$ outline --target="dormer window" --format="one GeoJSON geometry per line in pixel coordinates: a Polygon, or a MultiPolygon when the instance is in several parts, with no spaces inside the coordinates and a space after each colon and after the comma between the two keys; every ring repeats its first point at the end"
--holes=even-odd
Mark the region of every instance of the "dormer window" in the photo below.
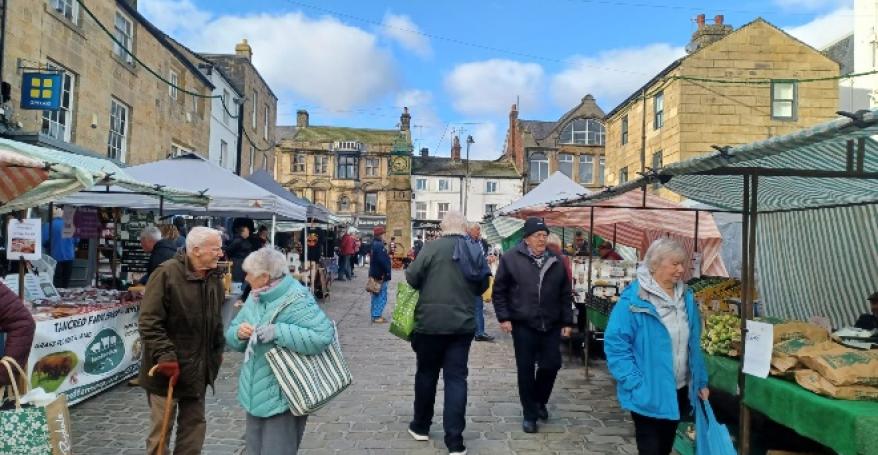
{"type": "Polygon", "coordinates": [[[333,143],[333,151],[352,152],[358,152],[362,151],[362,143],[355,141],[337,141],[333,143]]]}
{"type": "Polygon", "coordinates": [[[586,119],[580,118],[572,121],[564,126],[559,137],[559,143],[564,144],[587,145],[604,145],[605,137],[605,130],[603,125],[598,121],[594,119],[586,119]]]}

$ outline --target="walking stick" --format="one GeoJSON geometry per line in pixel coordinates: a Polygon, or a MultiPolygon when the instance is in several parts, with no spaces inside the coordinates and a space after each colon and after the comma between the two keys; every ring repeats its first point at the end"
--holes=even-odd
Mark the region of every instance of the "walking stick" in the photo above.
{"type": "MultiPolygon", "coordinates": [[[[159,455],[165,455],[167,437],[168,435],[170,421],[174,404],[173,401],[173,383],[169,381],[168,389],[166,398],[159,443],[159,455]]],[[[157,369],[158,365],[154,365],[147,374],[152,377],[157,369]]]]}

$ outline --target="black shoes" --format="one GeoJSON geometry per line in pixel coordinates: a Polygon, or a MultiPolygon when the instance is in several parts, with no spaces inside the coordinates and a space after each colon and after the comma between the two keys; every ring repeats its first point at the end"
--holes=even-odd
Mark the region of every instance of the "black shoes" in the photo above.
{"type": "Polygon", "coordinates": [[[476,335],[474,338],[475,341],[480,342],[493,342],[495,339],[495,337],[485,334],[483,335],[476,335]]]}
{"type": "Polygon", "coordinates": [[[522,428],[525,433],[537,433],[538,429],[536,421],[524,420],[522,423],[522,428]]]}
{"type": "Polygon", "coordinates": [[[548,411],[546,405],[544,404],[539,404],[537,414],[539,419],[543,421],[547,421],[549,417],[548,411]]]}

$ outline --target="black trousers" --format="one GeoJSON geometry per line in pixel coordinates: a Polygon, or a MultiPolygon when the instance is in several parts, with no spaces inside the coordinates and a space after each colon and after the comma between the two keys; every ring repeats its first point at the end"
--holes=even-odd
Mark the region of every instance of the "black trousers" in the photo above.
{"type": "Polygon", "coordinates": [[[446,446],[452,451],[463,451],[463,434],[466,425],[465,416],[467,397],[468,356],[474,334],[456,335],[430,335],[414,333],[411,343],[416,354],[417,366],[415,381],[414,417],[409,427],[418,434],[428,434],[432,421],[439,374],[442,369],[444,384],[444,403],[443,422],[446,446]]]}
{"type": "Polygon", "coordinates": [[[533,421],[537,420],[539,406],[547,403],[551,395],[558,372],[562,365],[560,349],[561,327],[553,327],[545,332],[534,329],[525,323],[513,322],[513,328],[512,332],[516,362],[519,394],[524,420],[533,421]]]}
{"type": "MultiPolygon", "coordinates": [[[[635,437],[639,455],[669,455],[673,449],[673,445],[679,420],[658,419],[631,412],[635,427],[635,437]]],[[[688,390],[685,386],[677,391],[677,400],[681,417],[689,414],[690,407],[688,397],[688,390]]]]}
{"type": "Polygon", "coordinates": [[[68,288],[73,270],[73,260],[69,261],[58,261],[55,270],[53,278],[53,283],[56,288],[68,288]]]}

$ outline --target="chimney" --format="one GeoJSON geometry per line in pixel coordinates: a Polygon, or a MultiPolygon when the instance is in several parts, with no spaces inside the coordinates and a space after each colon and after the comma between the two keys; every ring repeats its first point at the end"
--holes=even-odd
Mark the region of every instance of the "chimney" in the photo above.
{"type": "Polygon", "coordinates": [[[423,158],[428,158],[429,156],[429,149],[426,147],[420,149],[420,156],[423,158]]]}
{"type": "Polygon", "coordinates": [[[452,160],[456,161],[460,161],[461,157],[461,146],[460,141],[458,136],[454,136],[451,151],[451,156],[452,160]]]}
{"type": "Polygon", "coordinates": [[[297,128],[307,128],[309,125],[309,114],[307,110],[298,110],[296,114],[296,124],[297,128]]]}
{"type": "Polygon", "coordinates": [[[691,42],[686,47],[686,51],[691,54],[702,48],[720,40],[729,34],[734,30],[732,26],[724,24],[724,15],[719,15],[715,16],[713,24],[705,24],[705,14],[699,14],[696,18],[696,22],[698,26],[697,30],[693,34],[691,42]]]}
{"type": "Polygon", "coordinates": [[[410,115],[407,107],[404,107],[403,112],[400,118],[400,131],[410,131],[411,121],[411,115],[410,115]]]}
{"type": "Polygon", "coordinates": [[[251,60],[253,54],[251,46],[248,43],[248,41],[245,37],[240,44],[239,42],[235,47],[235,51],[236,55],[245,57],[249,60],[251,60]]]}

